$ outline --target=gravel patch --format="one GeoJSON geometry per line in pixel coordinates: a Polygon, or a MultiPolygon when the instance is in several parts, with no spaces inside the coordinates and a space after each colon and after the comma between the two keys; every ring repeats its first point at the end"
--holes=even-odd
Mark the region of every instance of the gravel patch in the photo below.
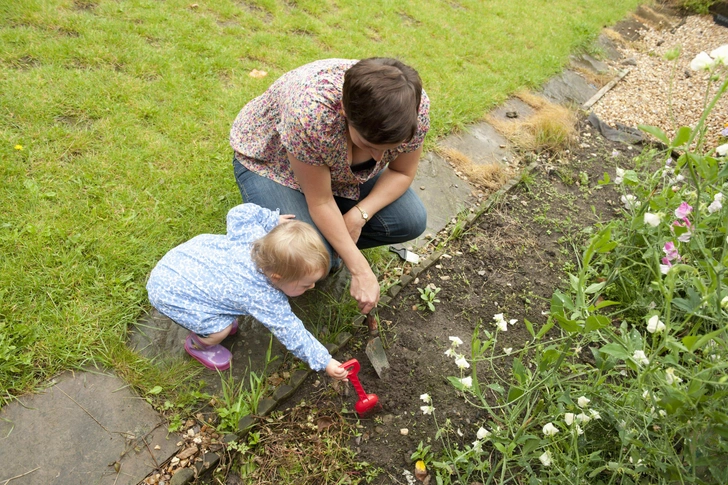
{"type": "MultiPolygon", "coordinates": [[[[620,46],[624,58],[636,61],[636,65],[626,65],[624,60],[613,62],[612,67],[618,70],[631,69],[629,73],[610,91],[592,107],[593,112],[604,121],[613,126],[617,123],[633,127],[643,124],[661,127],[671,138],[680,126],[695,126],[700,117],[706,101],[712,99],[719,86],[720,82],[709,82],[709,74],[704,71],[691,71],[690,62],[701,52],[709,52],[728,43],[728,28],[715,24],[711,16],[690,16],[677,28],[660,30],[650,27],[639,40],[620,46]],[[665,53],[680,48],[680,56],[674,61],[665,60],[665,53]]],[[[724,96],[716,105],[707,122],[706,147],[712,150],[719,142],[721,130],[728,126],[728,96],[724,96]]],[[[725,68],[720,80],[725,80],[725,68]]]]}

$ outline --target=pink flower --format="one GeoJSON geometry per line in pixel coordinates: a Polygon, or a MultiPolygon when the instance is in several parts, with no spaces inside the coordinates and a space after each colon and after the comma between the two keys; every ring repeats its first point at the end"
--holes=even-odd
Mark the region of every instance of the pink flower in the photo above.
{"type": "Polygon", "coordinates": [[[674,243],[672,241],[668,241],[664,246],[663,250],[667,256],[663,260],[663,264],[669,264],[664,261],[680,260],[680,256],[678,251],[675,247],[674,243]]]}
{"type": "Polygon", "coordinates": [[[683,218],[682,222],[677,220],[673,222],[673,231],[678,235],[677,239],[681,242],[689,242],[692,234],[691,231],[691,223],[687,218],[683,218]],[[685,228],[680,230],[676,230],[676,228],[685,228]]]}
{"type": "Polygon", "coordinates": [[[682,202],[680,206],[675,210],[675,216],[680,219],[685,219],[690,212],[692,212],[693,208],[686,202],[682,202]]]}

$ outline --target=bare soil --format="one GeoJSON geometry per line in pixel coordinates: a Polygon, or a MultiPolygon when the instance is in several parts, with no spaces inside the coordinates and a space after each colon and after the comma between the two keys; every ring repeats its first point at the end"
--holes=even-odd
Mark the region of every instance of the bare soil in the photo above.
{"type": "MultiPolygon", "coordinates": [[[[568,152],[555,159],[543,158],[534,170],[471,225],[463,236],[446,244],[441,258],[402,290],[386,307],[380,308],[381,328],[392,371],[380,380],[370,365],[363,350],[367,339],[364,329],[350,343],[347,353],[335,356],[342,361],[357,357],[362,366],[359,376],[366,393],[376,393],[382,406],[381,412],[360,421],[361,433],[351,444],[360,459],[385,470],[374,483],[407,483],[402,470],[414,471],[411,455],[421,442],[438,451],[439,445],[434,438],[439,427],[449,418],[453,429],[462,431],[462,444],[474,442],[476,430],[486,419],[482,411],[468,404],[447,380],[447,376],[462,376],[453,359],[444,354],[450,346],[449,336],[457,336],[466,343],[459,349],[469,356],[471,338],[477,326],[493,331],[493,315],[499,313],[518,321],[498,337],[498,347],[518,349],[531,338],[523,323],[524,319],[531,321],[537,332],[547,319],[544,315],[554,290],[564,287],[565,272],[575,268],[577,252],[596,224],[608,221],[620,211],[620,196],[611,185],[598,185],[606,171],[614,180],[615,166],[630,167],[640,148],[606,140],[586,122],[581,122],[579,139],[568,152]],[[431,284],[440,289],[434,312],[421,307],[420,289],[431,284]],[[422,414],[420,396],[426,392],[432,397],[436,416],[422,414]]],[[[353,421],[357,419],[353,411],[357,396],[349,386],[348,392],[333,393],[328,384],[314,376],[283,406],[290,408],[302,402],[315,403],[316,409],[339,409],[343,416],[353,421]]],[[[479,380],[498,381],[498,369],[478,369],[479,380]]],[[[504,361],[503,376],[510,374],[510,362],[504,361]]]]}

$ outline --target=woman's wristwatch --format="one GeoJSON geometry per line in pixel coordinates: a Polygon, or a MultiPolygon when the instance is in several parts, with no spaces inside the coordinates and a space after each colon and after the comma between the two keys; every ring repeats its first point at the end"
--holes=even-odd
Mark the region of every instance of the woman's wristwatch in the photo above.
{"type": "Polygon", "coordinates": [[[364,219],[365,223],[368,222],[369,217],[368,213],[364,210],[357,204],[353,207],[356,207],[359,211],[360,212],[363,219],[364,219]]]}

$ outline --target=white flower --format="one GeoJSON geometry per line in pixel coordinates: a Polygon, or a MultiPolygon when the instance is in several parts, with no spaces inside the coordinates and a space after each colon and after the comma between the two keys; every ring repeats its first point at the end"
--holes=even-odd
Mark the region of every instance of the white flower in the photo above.
{"type": "Polygon", "coordinates": [[[661,417],[665,417],[667,415],[666,411],[661,409],[662,410],[658,410],[660,411],[658,412],[661,417]]]}
{"type": "Polygon", "coordinates": [[[592,418],[593,419],[597,420],[601,419],[601,416],[599,412],[595,410],[591,409],[590,408],[589,412],[592,418]]]}
{"type": "Polygon", "coordinates": [[[445,355],[449,357],[453,357],[457,355],[453,348],[448,348],[444,353],[445,355]]]}
{"type": "Polygon", "coordinates": [[[690,68],[693,70],[710,70],[713,66],[715,62],[706,52],[701,52],[690,62],[690,68]]]}
{"type": "Polygon", "coordinates": [[[664,331],[666,327],[664,323],[659,320],[659,315],[654,315],[648,320],[647,331],[651,333],[658,333],[664,331]]]}
{"type": "Polygon", "coordinates": [[[460,379],[461,384],[466,388],[471,388],[472,386],[472,377],[470,376],[463,378],[460,379]]]}
{"type": "Polygon", "coordinates": [[[476,437],[480,440],[481,440],[490,436],[491,436],[492,433],[486,429],[482,427],[480,427],[476,433],[476,437]]]}
{"type": "Polygon", "coordinates": [[[478,453],[482,452],[481,442],[477,440],[472,443],[473,447],[473,451],[478,452],[478,453]]]}
{"type": "Polygon", "coordinates": [[[660,223],[661,222],[661,218],[659,214],[657,214],[646,212],[644,215],[644,223],[649,225],[653,227],[657,227],[660,223]]]}
{"type": "Polygon", "coordinates": [[[542,464],[546,467],[550,466],[552,462],[550,451],[549,452],[548,450],[541,455],[540,455],[539,459],[542,464]]]}
{"type": "Polygon", "coordinates": [[[680,377],[675,375],[674,372],[674,368],[670,368],[666,369],[666,380],[668,385],[672,385],[674,383],[680,383],[683,381],[680,377]]]}
{"type": "Polygon", "coordinates": [[[503,348],[503,350],[506,355],[510,355],[512,352],[512,347],[506,347],[508,348],[503,348]]]}
{"type": "Polygon", "coordinates": [[[588,406],[588,405],[591,400],[585,397],[586,396],[582,396],[578,398],[577,403],[580,408],[584,408],[588,406]]]}
{"type": "Polygon", "coordinates": [[[455,363],[461,370],[470,367],[470,365],[467,361],[464,356],[460,356],[455,362],[455,363]]]}
{"type": "Polygon", "coordinates": [[[719,192],[714,195],[714,201],[719,201],[719,202],[723,200],[723,194],[719,192]]]}
{"type": "Polygon", "coordinates": [[[496,324],[497,329],[504,332],[507,331],[507,322],[504,320],[497,320],[495,326],[496,324]]]}
{"type": "Polygon", "coordinates": [[[647,365],[649,364],[649,360],[646,356],[643,350],[638,350],[636,351],[635,351],[632,357],[638,364],[643,365],[647,365]]]}
{"type": "Polygon", "coordinates": [[[621,201],[624,205],[626,209],[634,209],[638,208],[641,204],[633,194],[627,194],[622,196],[621,197],[621,201]]]}
{"type": "Polygon", "coordinates": [[[434,407],[432,406],[421,406],[420,408],[425,415],[432,414],[433,410],[434,412],[434,407]]]}
{"type": "Polygon", "coordinates": [[[550,422],[543,427],[543,432],[545,436],[553,436],[559,432],[559,429],[550,422]]]}
{"type": "Polygon", "coordinates": [[[575,428],[576,430],[578,435],[583,435],[584,433],[583,429],[578,425],[577,424],[575,428]]]}
{"type": "Polygon", "coordinates": [[[719,62],[727,66],[728,66],[728,44],[719,47],[712,51],[711,50],[710,56],[715,59],[716,62],[719,62]]]}
{"type": "Polygon", "coordinates": [[[644,390],[642,394],[643,399],[647,399],[651,396],[650,395],[648,390],[644,390]]]}
{"type": "Polygon", "coordinates": [[[574,421],[575,415],[574,413],[565,413],[564,418],[565,423],[569,426],[571,426],[574,421]]]}
{"type": "Polygon", "coordinates": [[[500,314],[495,314],[493,318],[495,321],[504,320],[504,314],[502,313],[498,313],[500,314]]]}
{"type": "Polygon", "coordinates": [[[588,423],[592,418],[588,415],[584,413],[581,413],[575,416],[577,422],[582,423],[588,423]]]}
{"type": "Polygon", "coordinates": [[[431,403],[431,397],[429,394],[425,393],[425,394],[420,395],[420,399],[424,402],[427,403],[431,403]]]}
{"type": "Polygon", "coordinates": [[[618,167],[616,167],[615,174],[616,172],[615,180],[615,184],[619,184],[618,185],[622,183],[625,170],[618,167]]]}
{"type": "Polygon", "coordinates": [[[459,346],[463,344],[463,342],[459,337],[455,336],[450,336],[449,339],[452,343],[453,346],[455,347],[459,346]]]}
{"type": "Polygon", "coordinates": [[[660,264],[660,270],[661,274],[666,275],[668,272],[670,268],[670,266],[668,265],[660,264]]]}
{"type": "Polygon", "coordinates": [[[727,155],[728,153],[728,143],[727,143],[717,147],[716,150],[717,154],[722,157],[727,155]]]}
{"type": "Polygon", "coordinates": [[[507,322],[511,325],[514,325],[519,320],[515,319],[512,319],[507,322]]]}
{"type": "MultiPolygon", "coordinates": [[[[708,212],[711,213],[711,214],[721,210],[722,209],[722,205],[720,201],[721,200],[714,200],[708,207],[708,212]]],[[[718,194],[717,194],[715,195],[720,195],[718,194]]]]}

